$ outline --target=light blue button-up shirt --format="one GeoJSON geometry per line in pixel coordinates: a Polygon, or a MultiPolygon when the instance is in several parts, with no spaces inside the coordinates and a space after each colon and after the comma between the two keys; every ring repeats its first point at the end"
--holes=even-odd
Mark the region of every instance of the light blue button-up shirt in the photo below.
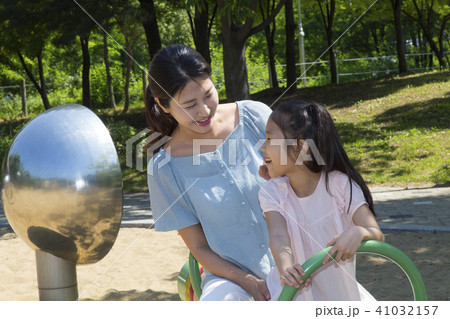
{"type": "MultiPolygon", "coordinates": [[[[258,174],[259,167],[262,163],[262,154],[259,149],[265,138],[265,128],[271,109],[263,103],[252,101],[238,101],[239,123],[232,132],[215,151],[192,156],[180,157],[172,157],[162,149],[148,163],[148,180],[152,210],[155,221],[155,230],[160,231],[176,230],[200,223],[206,236],[209,245],[213,251],[223,258],[235,264],[243,270],[260,278],[265,279],[270,269],[275,265],[269,249],[269,234],[267,224],[261,210],[258,198],[259,190],[264,181],[258,174]]],[[[215,276],[206,271],[205,281],[215,276]]]]}

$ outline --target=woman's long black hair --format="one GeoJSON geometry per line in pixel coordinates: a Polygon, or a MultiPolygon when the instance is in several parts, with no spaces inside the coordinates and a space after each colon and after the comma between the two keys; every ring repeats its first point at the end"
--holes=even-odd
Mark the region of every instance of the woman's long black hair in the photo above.
{"type": "MultiPolygon", "coordinates": [[[[332,170],[337,170],[347,175],[350,183],[350,204],[352,199],[352,180],[356,182],[360,187],[371,211],[376,217],[372,196],[364,180],[351,163],[344,149],[340,138],[330,115],[326,109],[319,104],[300,101],[291,101],[282,104],[274,110],[270,117],[273,122],[278,125],[287,139],[296,139],[298,144],[300,140],[312,140],[325,163],[319,164],[312,151],[310,155],[313,161],[306,161],[302,163],[312,171],[317,173],[323,171],[325,172],[327,191],[328,189],[328,175],[332,170]]],[[[298,147],[294,146],[288,146],[289,154],[298,154],[298,147]]]]}
{"type": "MultiPolygon", "coordinates": [[[[151,130],[161,133],[162,136],[170,136],[178,124],[176,120],[169,114],[164,112],[154,100],[158,97],[160,104],[169,109],[170,101],[179,91],[183,89],[189,80],[198,79],[205,79],[211,77],[211,67],[199,53],[188,46],[178,44],[169,46],[160,50],[152,60],[149,71],[149,84],[146,90],[145,98],[146,116],[147,124],[151,130]]],[[[158,141],[154,140],[147,147],[158,141]]]]}

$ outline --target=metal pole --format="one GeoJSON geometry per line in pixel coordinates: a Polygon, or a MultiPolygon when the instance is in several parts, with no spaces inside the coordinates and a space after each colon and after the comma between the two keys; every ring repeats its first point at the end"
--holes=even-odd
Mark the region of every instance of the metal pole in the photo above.
{"type": "Polygon", "coordinates": [[[49,253],[38,250],[36,252],[37,277],[39,292],[39,299],[42,301],[63,301],[78,300],[78,293],[76,269],[76,265],[73,263],[64,259],[57,257],[49,253]]]}
{"type": "Polygon", "coordinates": [[[303,85],[305,86],[307,85],[306,78],[305,61],[304,42],[304,38],[305,34],[302,26],[301,13],[301,1],[299,0],[297,2],[298,6],[299,26],[298,24],[299,30],[299,36],[300,56],[301,76],[303,85]]]}

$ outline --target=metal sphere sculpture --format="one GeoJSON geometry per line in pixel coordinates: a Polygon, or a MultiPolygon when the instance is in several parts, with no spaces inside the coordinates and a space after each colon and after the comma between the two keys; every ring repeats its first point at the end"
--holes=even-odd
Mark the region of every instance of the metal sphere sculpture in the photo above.
{"type": "Polygon", "coordinates": [[[41,287],[51,285],[76,285],[75,265],[95,263],[103,258],[113,246],[119,230],[122,216],[123,198],[121,169],[116,151],[109,133],[103,123],[92,111],[81,105],[71,104],[50,109],[30,121],[17,135],[9,147],[3,165],[4,174],[2,198],[6,216],[15,233],[36,251],[38,278],[41,299],[78,299],[78,292],[64,293],[63,287],[41,287]],[[61,276],[60,283],[52,283],[52,276],[61,276]],[[65,267],[73,269],[62,274],[54,274],[65,267]],[[74,277],[63,283],[68,277],[74,277]],[[46,290],[55,292],[49,294],[46,290]]]}

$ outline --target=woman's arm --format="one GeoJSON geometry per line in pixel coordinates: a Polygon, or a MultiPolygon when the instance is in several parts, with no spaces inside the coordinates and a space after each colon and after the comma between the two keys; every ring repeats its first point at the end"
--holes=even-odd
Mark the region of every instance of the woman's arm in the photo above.
{"type": "MultiPolygon", "coordinates": [[[[264,212],[267,221],[270,235],[270,248],[271,250],[280,274],[280,278],[283,284],[287,284],[299,288],[299,283],[304,282],[299,274],[304,275],[305,274],[300,264],[296,264],[292,251],[290,238],[288,233],[286,220],[278,211],[264,212]]],[[[309,285],[309,281],[305,285],[309,285]]]]}
{"type": "Polygon", "coordinates": [[[201,225],[197,224],[178,230],[178,232],[189,249],[198,262],[210,272],[220,277],[228,279],[236,283],[252,295],[255,300],[270,300],[270,295],[265,281],[249,274],[232,263],[220,257],[219,255],[212,251],[208,244],[201,225]]]}
{"type": "Polygon", "coordinates": [[[384,241],[384,236],[377,223],[373,214],[370,210],[367,205],[361,205],[355,212],[353,216],[353,221],[354,225],[348,230],[336,236],[328,242],[328,246],[334,245],[334,247],[330,250],[328,255],[323,259],[324,265],[337,250],[338,252],[335,259],[336,263],[341,260],[345,261],[353,256],[359,248],[362,241],[371,239],[380,241],[384,241]]]}

